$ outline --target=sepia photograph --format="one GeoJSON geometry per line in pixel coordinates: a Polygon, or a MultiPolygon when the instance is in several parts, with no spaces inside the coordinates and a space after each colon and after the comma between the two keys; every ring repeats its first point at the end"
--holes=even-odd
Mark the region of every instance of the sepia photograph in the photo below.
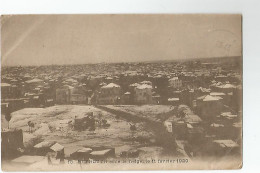
{"type": "Polygon", "coordinates": [[[242,44],[242,14],[236,14],[64,14],[62,15],[1,15],[1,159],[3,171],[86,171],[101,170],[105,171],[118,170],[154,170],[241,169],[243,162],[243,133],[243,67],[242,44]]]}

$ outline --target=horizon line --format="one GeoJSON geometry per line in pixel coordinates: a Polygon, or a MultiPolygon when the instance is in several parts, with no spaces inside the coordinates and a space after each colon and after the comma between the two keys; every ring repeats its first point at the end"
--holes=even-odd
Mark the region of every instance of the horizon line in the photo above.
{"type": "Polygon", "coordinates": [[[183,61],[205,59],[223,58],[239,58],[243,56],[244,55],[235,55],[233,56],[225,56],[207,57],[203,57],[183,58],[179,58],[171,60],[171,59],[160,60],[156,60],[132,61],[122,62],[124,61],[112,62],[98,62],[90,63],[92,62],[84,63],[78,63],[72,64],[74,63],[68,64],[70,63],[64,64],[51,64],[33,65],[6,65],[1,62],[1,67],[32,67],[49,66],[64,66],[69,65],[67,66],[74,65],[83,65],[106,64],[110,64],[127,63],[149,63],[173,61],[179,61],[183,60],[183,61]]]}

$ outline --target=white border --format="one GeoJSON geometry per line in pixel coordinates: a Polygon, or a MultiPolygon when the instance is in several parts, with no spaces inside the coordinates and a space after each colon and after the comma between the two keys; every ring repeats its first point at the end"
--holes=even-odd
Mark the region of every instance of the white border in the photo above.
{"type": "MultiPolygon", "coordinates": [[[[222,171],[213,171],[216,172],[259,172],[260,156],[260,140],[259,136],[260,128],[260,109],[258,108],[260,105],[260,76],[259,78],[260,70],[260,17],[260,1],[258,0],[171,0],[90,0],[36,0],[0,0],[0,14],[86,14],[93,13],[97,14],[110,13],[114,14],[119,13],[191,13],[236,13],[243,14],[243,79],[244,83],[243,90],[243,114],[244,118],[243,125],[243,139],[244,143],[243,158],[243,166],[242,170],[222,171]]],[[[197,171],[183,171],[186,172],[199,172],[197,171]]],[[[163,172],[161,171],[152,171],[155,172],[163,172]]],[[[202,171],[205,172],[213,172],[211,171],[202,171]]]]}

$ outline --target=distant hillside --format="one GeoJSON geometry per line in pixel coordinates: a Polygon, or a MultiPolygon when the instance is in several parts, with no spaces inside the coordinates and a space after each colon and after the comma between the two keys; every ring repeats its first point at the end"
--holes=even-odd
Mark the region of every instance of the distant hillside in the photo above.
{"type": "Polygon", "coordinates": [[[241,63],[242,65],[242,56],[234,56],[230,57],[221,57],[205,58],[200,58],[195,60],[198,60],[202,63],[233,63],[231,64],[236,63],[241,63]]]}
{"type": "Polygon", "coordinates": [[[196,61],[200,61],[202,63],[241,63],[242,65],[242,56],[231,56],[227,57],[218,57],[202,58],[187,58],[183,59],[169,60],[165,60],[151,61],[147,61],[143,63],[160,63],[175,62],[179,62],[196,61]]]}

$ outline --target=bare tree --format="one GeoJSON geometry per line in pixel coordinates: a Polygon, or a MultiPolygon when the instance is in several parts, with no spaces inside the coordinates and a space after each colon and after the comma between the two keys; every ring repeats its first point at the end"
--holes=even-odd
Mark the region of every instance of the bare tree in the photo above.
{"type": "Polygon", "coordinates": [[[9,123],[12,117],[11,118],[11,114],[10,111],[7,111],[5,115],[5,118],[8,122],[8,130],[9,128],[9,123]]]}

